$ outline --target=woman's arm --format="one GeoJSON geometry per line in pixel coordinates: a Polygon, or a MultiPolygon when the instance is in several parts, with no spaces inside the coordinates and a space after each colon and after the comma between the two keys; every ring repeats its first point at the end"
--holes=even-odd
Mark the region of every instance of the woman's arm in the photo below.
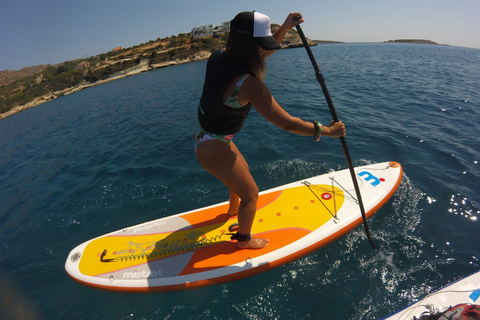
{"type": "Polygon", "coordinates": [[[273,35],[273,37],[277,40],[278,44],[282,42],[285,36],[287,31],[304,22],[303,18],[302,20],[302,15],[298,12],[294,12],[296,13],[290,13],[282,25],[273,35]],[[295,21],[292,19],[297,16],[301,17],[300,18],[299,20],[295,21]]]}
{"type": "MultiPolygon", "coordinates": [[[[239,93],[239,103],[244,104],[250,102],[261,115],[277,126],[287,131],[303,135],[308,135],[313,136],[317,133],[314,124],[292,116],[288,113],[278,104],[265,84],[257,78],[252,77],[248,77],[245,81],[239,93]]],[[[340,137],[345,135],[345,125],[341,122],[332,123],[328,126],[322,126],[322,136],[340,137]]]]}
{"type": "MultiPolygon", "coordinates": [[[[283,40],[288,30],[293,28],[297,25],[305,21],[302,19],[297,20],[299,21],[295,21],[292,19],[296,16],[302,17],[301,13],[296,12],[294,13],[290,13],[283,24],[282,25],[273,35],[276,41],[280,44],[283,40]]],[[[266,58],[267,57],[271,55],[275,52],[275,50],[271,50],[269,51],[265,51],[264,57],[266,58]]]]}

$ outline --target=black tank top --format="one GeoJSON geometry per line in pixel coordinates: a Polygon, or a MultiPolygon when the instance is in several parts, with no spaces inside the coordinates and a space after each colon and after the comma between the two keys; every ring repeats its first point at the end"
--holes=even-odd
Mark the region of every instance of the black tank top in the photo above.
{"type": "Polygon", "coordinates": [[[218,135],[234,134],[240,131],[251,108],[251,104],[249,103],[243,107],[239,108],[233,108],[224,104],[223,95],[226,87],[240,74],[251,73],[247,68],[229,56],[223,48],[214,52],[210,57],[207,63],[205,81],[202,94],[198,108],[198,117],[202,128],[207,131],[218,135]]]}

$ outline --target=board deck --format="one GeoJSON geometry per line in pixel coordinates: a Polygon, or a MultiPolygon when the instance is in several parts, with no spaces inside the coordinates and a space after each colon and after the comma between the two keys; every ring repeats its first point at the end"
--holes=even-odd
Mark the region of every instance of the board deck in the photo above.
{"type": "MultiPolygon", "coordinates": [[[[228,202],[218,204],[152,221],[107,234],[83,243],[71,251],[65,263],[66,272],[75,280],[89,286],[110,291],[137,292],[172,291],[191,289],[236,280],[257,274],[295,260],[325,245],[347,233],[362,223],[362,219],[350,173],[347,169],[295,182],[260,193],[255,220],[252,229],[253,236],[267,238],[271,241],[265,249],[240,249],[230,240],[229,227],[237,222],[237,218],[227,215],[228,202]]],[[[377,211],[394,193],[400,183],[403,171],[398,162],[385,162],[355,168],[367,218],[377,211]]]]}
{"type": "Polygon", "coordinates": [[[443,312],[452,307],[462,303],[471,304],[480,304],[480,271],[474,274],[473,274],[428,295],[419,301],[394,314],[382,319],[385,320],[412,320],[414,317],[419,318],[425,311],[428,315],[432,312],[443,312]]]}

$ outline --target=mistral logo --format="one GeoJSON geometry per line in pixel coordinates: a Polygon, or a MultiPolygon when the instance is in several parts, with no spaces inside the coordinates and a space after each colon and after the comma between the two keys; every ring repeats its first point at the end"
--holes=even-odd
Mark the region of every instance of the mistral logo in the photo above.
{"type": "Polygon", "coordinates": [[[166,224],[166,221],[161,221],[157,222],[140,226],[133,229],[134,233],[136,234],[137,232],[146,231],[147,231],[153,228],[157,228],[158,227],[166,224]]]}
{"type": "Polygon", "coordinates": [[[378,178],[371,173],[367,171],[363,171],[357,174],[365,180],[365,181],[370,182],[370,183],[372,186],[376,186],[380,184],[380,182],[385,181],[383,178],[378,178]]]}
{"type": "Polygon", "coordinates": [[[136,272],[126,272],[123,274],[123,278],[125,279],[129,279],[148,278],[154,278],[161,277],[162,275],[161,269],[158,269],[158,271],[148,271],[144,270],[140,272],[134,271],[136,272]]]}

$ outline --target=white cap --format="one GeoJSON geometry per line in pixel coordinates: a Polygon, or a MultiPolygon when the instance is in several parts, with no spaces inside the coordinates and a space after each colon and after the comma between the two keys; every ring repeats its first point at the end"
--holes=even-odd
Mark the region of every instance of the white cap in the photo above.
{"type": "Polygon", "coordinates": [[[270,27],[270,18],[263,14],[253,11],[255,12],[242,12],[237,15],[230,23],[232,32],[235,32],[243,34],[249,35],[256,39],[259,45],[263,48],[267,50],[275,50],[281,48],[277,41],[273,38],[270,27]]]}

